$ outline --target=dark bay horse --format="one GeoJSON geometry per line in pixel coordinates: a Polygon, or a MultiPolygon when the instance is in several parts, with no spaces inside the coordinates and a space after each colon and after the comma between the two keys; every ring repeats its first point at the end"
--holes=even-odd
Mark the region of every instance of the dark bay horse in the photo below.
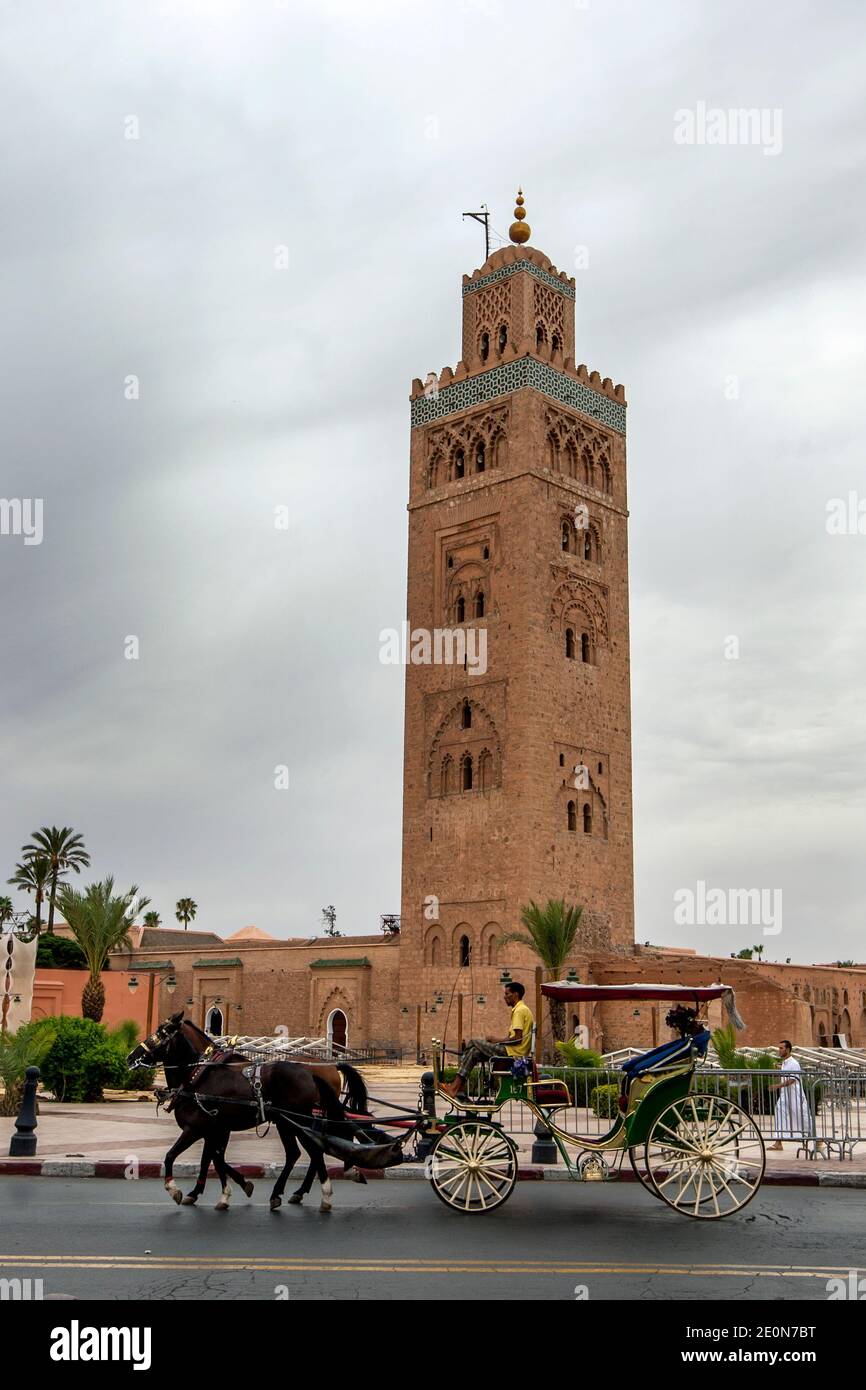
{"type": "MultiPolygon", "coordinates": [[[[332,1190],[321,1147],[307,1141],[304,1128],[314,1128],[314,1110],[319,1109],[338,1132],[348,1133],[345,1109],[331,1085],[310,1067],[287,1061],[257,1064],[239,1053],[222,1054],[219,1063],[203,1062],[203,1056],[212,1045],[211,1040],[179,1011],[164,1022],[126,1057],[129,1067],[162,1063],[169,1089],[175,1093],[172,1109],[182,1134],[165,1156],[165,1188],[178,1204],[185,1200],[173,1177],[173,1160],[199,1140],[205,1140],[201,1173],[190,1199],[195,1201],[212,1157],[223,1189],[216,1209],[229,1209],[229,1175],[250,1195],[253,1186],[225,1162],[225,1152],[230,1134],[273,1121],[283,1144],[286,1161],[269,1198],[271,1211],[280,1207],[284,1188],[303,1145],[309,1156],[309,1168],[300,1189],[289,1200],[298,1204],[317,1177],[322,1189],[321,1211],[330,1211],[332,1190]],[[259,1084],[264,1118],[254,1085],[259,1084]]],[[[351,1092],[364,1083],[356,1071],[348,1079],[351,1092]]]]}

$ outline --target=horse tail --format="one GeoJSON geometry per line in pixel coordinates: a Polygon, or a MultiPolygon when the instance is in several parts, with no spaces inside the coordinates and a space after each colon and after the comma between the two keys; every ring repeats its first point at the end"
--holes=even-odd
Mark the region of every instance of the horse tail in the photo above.
{"type": "Polygon", "coordinates": [[[367,1089],[362,1075],[352,1066],[344,1062],[337,1062],[337,1068],[344,1080],[346,1096],[346,1108],[356,1114],[367,1114],[369,1102],[367,1089]]]}

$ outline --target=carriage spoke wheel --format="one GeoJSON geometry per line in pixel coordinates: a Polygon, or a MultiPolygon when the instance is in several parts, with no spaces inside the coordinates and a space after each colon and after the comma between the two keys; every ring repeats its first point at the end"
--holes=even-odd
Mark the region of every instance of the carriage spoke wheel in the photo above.
{"type": "Polygon", "coordinates": [[[513,1146],[499,1130],[489,1124],[471,1121],[451,1126],[440,1138],[429,1159],[429,1177],[436,1195],[446,1204],[458,1211],[472,1213],[489,1211],[503,1204],[511,1194],[517,1179],[517,1162],[513,1146]]]}
{"type": "Polygon", "coordinates": [[[707,1094],[691,1094],[667,1107],[655,1121],[646,1140],[643,1162],[656,1194],[677,1211],[697,1219],[716,1220],[742,1209],[757,1192],[764,1174],[765,1152],[760,1131],[751,1116],[739,1106],[725,1098],[707,1094]]]}

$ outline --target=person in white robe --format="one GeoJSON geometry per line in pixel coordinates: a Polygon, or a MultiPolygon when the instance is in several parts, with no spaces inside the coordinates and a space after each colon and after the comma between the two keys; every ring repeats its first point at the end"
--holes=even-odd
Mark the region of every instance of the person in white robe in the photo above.
{"type": "Polygon", "coordinates": [[[792,1055],[792,1043],[784,1039],[779,1046],[781,1063],[780,1070],[782,1074],[778,1083],[771,1085],[771,1089],[780,1091],[775,1110],[772,1138],[777,1141],[770,1146],[777,1151],[783,1148],[782,1140],[797,1140],[801,1142],[814,1134],[814,1121],[800,1077],[801,1069],[799,1061],[792,1055]]]}

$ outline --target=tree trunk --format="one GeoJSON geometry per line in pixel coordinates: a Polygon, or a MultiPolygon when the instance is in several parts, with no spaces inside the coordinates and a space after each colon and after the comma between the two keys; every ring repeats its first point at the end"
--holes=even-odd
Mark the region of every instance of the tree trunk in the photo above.
{"type": "Polygon", "coordinates": [[[59,869],[55,869],[52,874],[49,904],[49,912],[47,928],[47,933],[53,934],[53,929],[57,884],[59,869]]]}
{"type": "Polygon", "coordinates": [[[23,1080],[11,1084],[0,1099],[0,1115],[15,1117],[19,1114],[23,1092],[23,1080]]]}
{"type": "Polygon", "coordinates": [[[90,978],[82,993],[82,1014],[84,1018],[88,1018],[98,1023],[101,1022],[105,1003],[105,987],[99,976],[95,978],[90,978]]]}
{"type": "Polygon", "coordinates": [[[549,998],[548,1002],[552,1033],[552,1042],[555,1052],[555,1042],[560,1041],[566,1041],[566,1013],[564,1001],[549,998]]]}

